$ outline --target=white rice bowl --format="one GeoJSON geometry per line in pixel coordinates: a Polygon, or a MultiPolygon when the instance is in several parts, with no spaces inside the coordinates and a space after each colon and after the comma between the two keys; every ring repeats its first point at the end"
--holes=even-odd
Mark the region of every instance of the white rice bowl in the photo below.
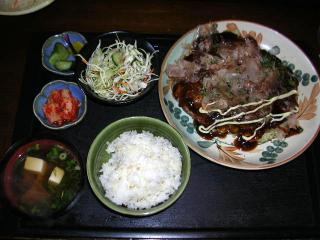
{"type": "Polygon", "coordinates": [[[106,150],[112,157],[102,165],[101,172],[99,179],[105,192],[105,196],[115,204],[125,206],[130,209],[147,209],[157,205],[165,201],[177,190],[181,183],[182,157],[178,149],[172,146],[171,142],[163,137],[155,136],[151,133],[146,131],[139,133],[136,131],[128,131],[123,133],[109,144],[106,150]]]}

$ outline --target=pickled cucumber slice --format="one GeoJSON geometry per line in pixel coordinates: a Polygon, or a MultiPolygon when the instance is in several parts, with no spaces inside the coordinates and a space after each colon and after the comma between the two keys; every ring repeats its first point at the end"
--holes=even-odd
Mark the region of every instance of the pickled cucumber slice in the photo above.
{"type": "Polygon", "coordinates": [[[71,61],[67,61],[61,60],[63,61],[58,61],[54,64],[55,68],[61,71],[65,71],[70,69],[72,66],[73,62],[71,61]]]}
{"type": "Polygon", "coordinates": [[[49,59],[49,63],[53,66],[54,66],[56,62],[60,60],[60,57],[58,53],[54,52],[50,57],[49,59]]]}
{"type": "Polygon", "coordinates": [[[117,51],[113,53],[112,56],[112,60],[115,65],[118,66],[123,63],[124,59],[124,58],[123,54],[119,51],[117,51]]]}
{"type": "Polygon", "coordinates": [[[62,60],[67,60],[71,53],[70,52],[62,43],[58,42],[55,44],[54,51],[53,53],[57,53],[59,56],[61,61],[62,60]]]}

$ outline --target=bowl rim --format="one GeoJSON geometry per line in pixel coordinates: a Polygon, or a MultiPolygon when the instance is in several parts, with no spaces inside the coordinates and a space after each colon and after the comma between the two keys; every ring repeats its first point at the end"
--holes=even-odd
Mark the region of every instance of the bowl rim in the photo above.
{"type": "Polygon", "coordinates": [[[41,49],[41,62],[43,67],[47,70],[55,74],[65,76],[71,76],[75,74],[75,70],[69,70],[65,72],[53,69],[54,68],[50,68],[46,63],[45,65],[45,47],[51,39],[63,37],[64,34],[69,34],[78,35],[82,40],[85,46],[88,42],[87,40],[81,33],[73,31],[66,31],[64,32],[55,34],[48,37],[44,42],[41,49]]]}
{"type": "MultiPolygon", "coordinates": [[[[87,157],[87,161],[86,165],[87,175],[90,187],[94,194],[100,201],[103,205],[109,208],[110,210],[126,215],[138,217],[142,217],[152,215],[160,212],[166,209],[175,203],[180,197],[183,193],[189,181],[190,176],[191,172],[191,161],[190,152],[188,147],[185,143],[180,134],[171,126],[167,123],[163,121],[151,117],[143,116],[130,116],[132,117],[123,118],[116,121],[108,125],[103,129],[99,133],[95,138],[90,147],[87,157]],[[186,167],[186,176],[182,179],[181,183],[176,191],[165,201],[153,207],[147,209],[137,210],[129,209],[125,207],[117,205],[110,200],[102,193],[98,191],[94,185],[95,181],[90,171],[92,165],[94,161],[94,156],[93,152],[95,148],[99,148],[102,146],[97,144],[103,134],[116,126],[120,125],[129,121],[140,121],[145,120],[153,124],[161,125],[168,131],[174,135],[179,141],[186,155],[185,157],[181,154],[183,158],[181,163],[184,163],[186,167]]],[[[183,164],[182,166],[182,172],[183,170],[183,164]]]]}
{"type": "Polygon", "coordinates": [[[82,121],[85,116],[87,112],[87,97],[83,90],[77,83],[64,81],[65,80],[54,80],[44,85],[40,91],[36,96],[33,101],[33,112],[36,117],[43,126],[49,129],[54,130],[61,130],[69,128],[76,125],[82,121]],[[75,121],[61,126],[57,126],[57,127],[44,123],[40,116],[38,115],[35,109],[35,105],[39,97],[43,95],[43,91],[48,87],[57,83],[61,83],[67,85],[73,85],[79,88],[80,92],[82,93],[84,97],[84,101],[80,104],[84,106],[84,107],[82,115],[75,121]]]}
{"type": "Polygon", "coordinates": [[[3,201],[4,205],[9,207],[15,215],[32,219],[40,220],[45,219],[56,218],[66,214],[71,210],[78,201],[80,197],[84,194],[85,180],[86,177],[85,164],[84,164],[80,153],[74,144],[58,135],[52,134],[47,134],[41,133],[33,136],[25,137],[18,140],[11,144],[5,152],[3,156],[0,160],[0,192],[3,197],[3,201]],[[4,186],[4,177],[6,170],[8,164],[15,153],[22,147],[30,143],[44,140],[54,141],[61,144],[69,150],[73,154],[77,157],[77,161],[79,164],[81,173],[80,186],[74,198],[63,208],[49,215],[45,216],[38,216],[29,214],[19,209],[11,203],[6,194],[4,186]]]}
{"type": "MultiPolygon", "coordinates": [[[[151,92],[151,91],[155,86],[157,81],[154,80],[150,82],[146,88],[142,90],[138,96],[121,101],[110,100],[102,97],[93,92],[90,87],[86,85],[79,80],[79,76],[83,73],[81,72],[86,69],[82,67],[81,68],[82,62],[81,58],[76,58],[75,66],[74,73],[75,71],[74,77],[76,81],[79,85],[90,98],[97,103],[109,105],[113,106],[126,105],[137,102],[138,101],[151,92]]],[[[122,36],[142,43],[152,50],[154,63],[152,66],[155,70],[156,74],[160,76],[161,66],[159,55],[159,51],[155,49],[155,47],[141,34],[133,32],[122,30],[116,30],[107,32],[100,34],[95,37],[84,46],[81,50],[79,54],[81,55],[85,52],[90,52],[92,54],[87,54],[89,59],[94,51],[89,51],[92,47],[92,45],[101,39],[111,37],[115,35],[119,35],[119,39],[122,36]]],[[[145,48],[144,51],[149,52],[145,48]]]]}

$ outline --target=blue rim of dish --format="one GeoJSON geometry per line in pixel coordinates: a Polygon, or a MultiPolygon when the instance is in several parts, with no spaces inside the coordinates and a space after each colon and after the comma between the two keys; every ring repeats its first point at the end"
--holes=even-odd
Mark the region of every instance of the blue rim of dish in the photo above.
{"type": "MultiPolygon", "coordinates": [[[[45,54],[44,48],[52,38],[62,38],[63,40],[63,36],[66,34],[71,35],[77,35],[80,37],[83,44],[85,45],[89,42],[87,40],[81,33],[72,31],[68,31],[53,35],[47,38],[42,47],[41,54],[41,62],[43,67],[47,70],[53,73],[64,76],[71,76],[75,74],[75,70],[69,70],[65,72],[53,69],[53,68],[48,67],[44,60],[46,55],[45,54]]],[[[74,63],[74,65],[77,59],[78,58],[75,58],[74,63]]],[[[65,44],[69,45],[68,43],[65,44]]]]}
{"type": "Polygon", "coordinates": [[[36,117],[43,126],[52,130],[61,130],[66,129],[75,125],[82,121],[82,120],[86,114],[87,110],[87,96],[79,85],[73,82],[69,82],[62,80],[54,80],[54,81],[47,83],[41,90],[34,99],[33,104],[33,112],[36,117]],[[43,121],[36,112],[35,107],[36,102],[38,98],[42,96],[44,91],[48,86],[53,85],[58,83],[61,83],[66,85],[66,86],[70,85],[74,85],[75,87],[79,88],[80,92],[82,93],[84,97],[84,101],[82,102],[81,100],[81,105],[84,105],[83,113],[81,115],[76,121],[57,127],[58,126],[52,126],[43,122],[43,121]]]}

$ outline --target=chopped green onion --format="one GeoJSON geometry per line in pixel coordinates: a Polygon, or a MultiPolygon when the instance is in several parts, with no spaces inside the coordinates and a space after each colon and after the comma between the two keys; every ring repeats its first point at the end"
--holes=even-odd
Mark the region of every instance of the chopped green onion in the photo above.
{"type": "Polygon", "coordinates": [[[59,159],[61,160],[65,160],[67,157],[67,153],[63,152],[59,154],[59,159]]]}

